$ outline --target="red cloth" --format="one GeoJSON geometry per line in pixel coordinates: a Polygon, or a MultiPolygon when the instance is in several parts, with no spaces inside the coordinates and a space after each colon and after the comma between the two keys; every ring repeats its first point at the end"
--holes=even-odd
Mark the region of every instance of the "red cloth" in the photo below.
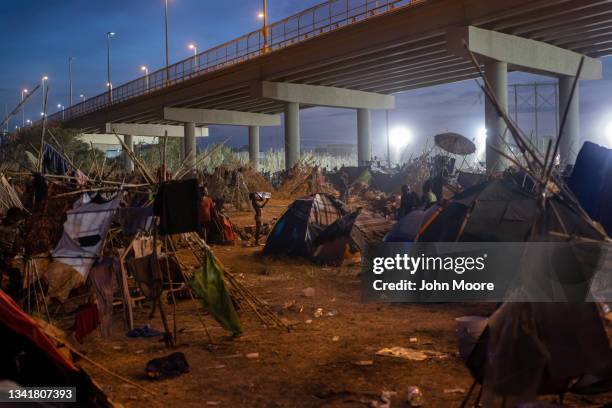
{"type": "Polygon", "coordinates": [[[44,352],[59,366],[68,371],[78,372],[79,370],[73,363],[60,353],[58,352],[54,342],[43,332],[32,318],[23,312],[13,300],[0,289],[0,323],[22,336],[27,338],[44,352]]]}
{"type": "Polygon", "coordinates": [[[214,208],[214,204],[211,198],[204,196],[206,197],[202,197],[200,204],[201,219],[200,220],[203,224],[207,224],[211,222],[211,212],[214,208]]]}
{"type": "Polygon", "coordinates": [[[225,241],[232,242],[236,240],[236,236],[233,230],[231,222],[224,215],[220,218],[222,219],[223,227],[225,237],[225,241]]]}
{"type": "Polygon", "coordinates": [[[100,323],[100,319],[98,309],[96,305],[92,303],[89,303],[82,308],[77,314],[75,318],[74,329],[75,333],[75,337],[79,343],[83,343],[84,338],[98,327],[100,323]]]}

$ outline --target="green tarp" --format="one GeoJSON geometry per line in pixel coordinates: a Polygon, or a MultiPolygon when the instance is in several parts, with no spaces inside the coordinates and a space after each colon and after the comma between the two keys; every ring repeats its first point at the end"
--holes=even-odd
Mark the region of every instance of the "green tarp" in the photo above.
{"type": "Polygon", "coordinates": [[[224,271],[224,267],[211,251],[206,250],[204,256],[204,267],[197,270],[189,281],[189,285],[193,290],[205,310],[209,311],[214,318],[219,322],[222,327],[235,334],[241,334],[241,326],[223,277],[224,271]]]}

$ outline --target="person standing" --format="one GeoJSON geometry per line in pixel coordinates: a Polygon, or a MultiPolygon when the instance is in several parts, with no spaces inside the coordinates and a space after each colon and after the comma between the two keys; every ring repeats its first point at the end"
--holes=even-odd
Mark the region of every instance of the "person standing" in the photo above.
{"type": "Polygon", "coordinates": [[[347,172],[343,170],[342,170],[340,174],[341,190],[341,200],[348,206],[349,194],[350,185],[349,180],[349,176],[347,172]]]}
{"type": "Polygon", "coordinates": [[[398,213],[398,219],[400,219],[412,211],[416,207],[418,206],[418,196],[412,191],[408,185],[403,185],[401,189],[401,196],[400,207],[398,213]]]}
{"type": "Polygon", "coordinates": [[[255,246],[259,245],[259,241],[261,233],[262,227],[262,223],[261,218],[262,214],[262,210],[268,202],[270,200],[268,199],[263,200],[258,194],[254,193],[250,193],[249,197],[252,206],[255,212],[255,246]]]}

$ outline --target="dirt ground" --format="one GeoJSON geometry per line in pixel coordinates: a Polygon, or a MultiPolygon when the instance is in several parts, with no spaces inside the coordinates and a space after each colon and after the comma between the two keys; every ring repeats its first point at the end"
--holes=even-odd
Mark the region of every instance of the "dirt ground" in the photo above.
{"type": "MultiPolygon", "coordinates": [[[[233,339],[208,316],[204,318],[215,343],[210,345],[196,313],[199,306],[188,300],[179,301],[177,310],[178,344],[176,350],[185,353],[192,371],[177,378],[153,381],[144,376],[146,361],[171,353],[157,338],[135,339],[126,337],[120,308],[116,312],[113,338],[104,340],[96,333],[87,338],[82,348],[89,357],[154,392],[153,396],[113,378],[84,361],[80,363],[108,393],[113,400],[127,407],[196,407],[209,406],[232,407],[366,407],[384,391],[398,391],[393,406],[407,406],[399,401],[409,386],[418,386],[423,392],[426,407],[458,407],[472,380],[456,353],[454,319],[464,315],[488,315],[493,309],[493,304],[365,304],[360,301],[359,267],[355,265],[338,268],[317,267],[302,259],[267,259],[260,256],[261,248],[245,247],[239,243],[234,246],[214,246],[214,251],[228,269],[258,296],[268,302],[281,317],[296,324],[290,333],[263,327],[250,311],[239,312],[245,334],[233,339]],[[376,356],[377,349],[400,346],[443,353],[444,357],[418,361],[376,356]],[[302,290],[314,287],[314,297],[304,297],[302,290]],[[323,316],[315,317],[317,308],[322,308],[323,316]]],[[[601,397],[570,397],[565,401],[571,406],[600,406],[611,398],[601,397]]],[[[273,201],[264,209],[264,222],[280,215],[290,202],[273,201]]],[[[153,328],[162,329],[160,318],[148,319],[149,308],[136,308],[136,325],[151,323],[153,328]]],[[[239,225],[253,224],[252,213],[232,213],[232,221],[239,225]]]]}

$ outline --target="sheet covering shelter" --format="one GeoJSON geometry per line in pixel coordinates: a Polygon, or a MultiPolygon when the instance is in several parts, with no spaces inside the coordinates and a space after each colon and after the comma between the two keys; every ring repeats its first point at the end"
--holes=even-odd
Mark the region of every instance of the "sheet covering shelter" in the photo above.
{"type": "Polygon", "coordinates": [[[87,194],[83,194],[74,205],[72,210],[67,212],[67,218],[64,224],[64,231],[60,240],[52,253],[53,258],[76,269],[83,277],[87,276],[96,259],[100,256],[103,246],[105,237],[109,229],[114,215],[119,207],[120,199],[119,194],[108,200],[98,195],[93,198],[87,194]]]}

